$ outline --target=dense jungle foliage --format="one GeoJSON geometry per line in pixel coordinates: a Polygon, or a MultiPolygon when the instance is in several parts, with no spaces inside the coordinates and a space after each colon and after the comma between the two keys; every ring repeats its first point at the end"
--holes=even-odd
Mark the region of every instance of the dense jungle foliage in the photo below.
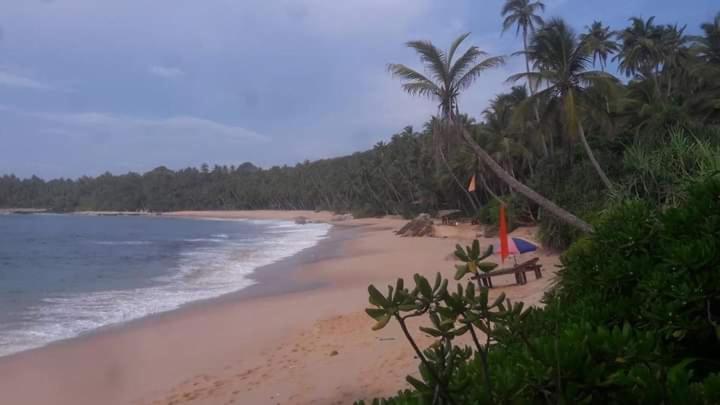
{"type": "MultiPolygon", "coordinates": [[[[481,220],[493,222],[501,199],[515,211],[511,222],[540,221],[542,235],[556,245],[574,244],[561,256],[562,265],[540,308],[527,308],[500,295],[491,297],[489,290],[476,281],[450,286],[449,275],[459,281],[497,266],[484,260],[493,250],[482,251],[478,242],[454,252],[461,263],[432,282],[417,274],[411,287],[401,279],[384,292],[370,285],[368,315],[375,320],[375,330],[397,322],[417,357],[420,371],[406,378],[411,387],[390,398],[373,400],[373,404],[720,404],[720,276],[720,151],[718,147],[718,46],[720,42],[720,14],[702,26],[704,37],[687,37],[682,26],[657,25],[653,19],[631,19],[629,27],[615,33],[596,21],[579,37],[562,21],[541,19],[542,3],[525,0],[508,0],[503,11],[506,29],[514,27],[527,38],[528,71],[510,79],[528,78],[532,86],[513,89],[514,101],[507,116],[514,135],[498,136],[496,132],[476,132],[481,146],[490,150],[493,138],[503,145],[494,157],[510,173],[592,223],[592,232],[585,233],[538,210],[496,181],[487,185],[498,196],[478,210],[481,220]],[[620,72],[631,79],[624,85],[601,71],[612,54],[620,72]],[[426,349],[417,346],[417,333],[433,337],[436,341],[426,349]],[[532,125],[536,148],[517,133],[532,125]],[[423,319],[419,332],[407,327],[409,318],[423,319]],[[599,63],[601,72],[584,70],[590,64],[599,63]],[[524,116],[521,128],[512,125],[524,116]]],[[[486,129],[492,122],[489,115],[500,103],[495,99],[481,126],[486,129]]]]}
{"type": "MultiPolygon", "coordinates": [[[[562,256],[562,265],[553,288],[544,296],[545,307],[525,309],[521,304],[508,302],[502,295],[491,301],[487,289],[470,283],[452,288],[440,273],[433,285],[417,274],[414,288],[406,288],[401,279],[384,294],[371,285],[369,315],[377,321],[375,329],[383,328],[390,320],[399,322],[411,344],[415,346],[413,335],[404,324],[409,317],[428,317],[420,332],[437,338],[436,343],[416,354],[421,364],[419,377],[407,377],[414,389],[400,392],[396,397],[374,402],[388,404],[560,404],[720,404],[720,276],[720,175],[714,175],[687,187],[686,199],[679,207],[662,210],[640,200],[618,203],[598,218],[594,233],[579,240],[562,256]],[[454,339],[470,333],[473,347],[459,346],[454,339]]],[[[477,241],[472,247],[458,248],[457,257],[464,263],[457,266],[456,280],[489,266],[482,261],[491,251],[481,254],[477,241]]]]}
{"type": "Polygon", "coordinates": [[[650,19],[631,18],[627,27],[615,31],[597,21],[577,32],[560,18],[543,21],[539,14],[545,9],[540,1],[508,0],[504,10],[504,28],[514,30],[524,39],[521,54],[526,60],[526,70],[507,79],[516,87],[496,96],[477,118],[462,113],[457,98],[485,71],[504,63],[503,57],[486,57],[485,53],[472,45],[461,54],[457,52],[468,35],[462,35],[445,52],[426,41],[411,41],[407,45],[417,51],[427,76],[404,65],[389,64],[390,73],[404,81],[401,88],[413,95],[426,96],[438,102],[438,113],[420,129],[408,127],[367,151],[343,157],[263,169],[248,163],[232,166],[189,168],[173,171],[162,166],[143,174],[134,173],[44,181],[38,178],[20,179],[12,175],[0,176],[0,207],[47,208],[56,211],[92,210],[275,209],[325,209],[363,216],[389,214],[411,215],[455,207],[491,223],[496,220],[493,207],[501,201],[509,205],[513,225],[540,223],[542,240],[550,247],[565,247],[585,230],[549,213],[547,206],[527,197],[512,181],[521,183],[588,222],[612,203],[629,198],[639,198],[661,207],[677,206],[685,198],[679,186],[689,179],[720,169],[718,150],[720,118],[720,14],[701,25],[700,35],[687,35],[685,26],[662,24],[650,19]],[[468,193],[466,186],[473,175],[477,175],[477,191],[468,193]],[[481,147],[487,158],[472,148],[481,147]],[[621,78],[607,72],[610,66],[621,78]]]}

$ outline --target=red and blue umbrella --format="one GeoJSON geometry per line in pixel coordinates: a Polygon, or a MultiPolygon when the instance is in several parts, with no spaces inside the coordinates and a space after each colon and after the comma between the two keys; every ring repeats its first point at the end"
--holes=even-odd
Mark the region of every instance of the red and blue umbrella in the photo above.
{"type": "MultiPolygon", "coordinates": [[[[507,238],[508,252],[507,251],[508,256],[512,256],[516,259],[518,255],[530,252],[536,251],[539,247],[533,243],[521,238],[511,237],[513,238],[507,238]]],[[[497,248],[501,245],[500,240],[496,246],[497,248]]],[[[501,249],[494,250],[500,254],[501,249]]]]}
{"type": "Polygon", "coordinates": [[[529,252],[536,251],[537,247],[536,245],[523,239],[513,237],[508,239],[509,254],[521,254],[529,252]]]}

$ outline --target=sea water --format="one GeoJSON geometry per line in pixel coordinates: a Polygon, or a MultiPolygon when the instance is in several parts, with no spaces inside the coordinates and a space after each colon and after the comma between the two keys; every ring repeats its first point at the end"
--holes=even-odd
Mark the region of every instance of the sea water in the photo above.
{"type": "Polygon", "coordinates": [[[255,283],[251,276],[256,269],[290,256],[314,245],[327,235],[330,226],[325,224],[298,225],[290,222],[274,221],[249,221],[199,220],[153,217],[115,217],[43,214],[39,215],[0,215],[0,356],[41,346],[57,340],[74,337],[101,327],[124,322],[152,314],[172,310],[189,302],[211,298],[243,289],[255,283]]]}

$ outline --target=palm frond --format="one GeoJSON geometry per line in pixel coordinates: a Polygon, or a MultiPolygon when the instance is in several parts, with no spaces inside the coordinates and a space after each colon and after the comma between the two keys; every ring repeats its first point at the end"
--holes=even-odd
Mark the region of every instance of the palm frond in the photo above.
{"type": "MultiPolygon", "coordinates": [[[[453,41],[453,42],[450,46],[447,56],[447,62],[446,60],[448,67],[452,62],[453,58],[456,51],[460,45],[470,34],[470,32],[461,35],[453,41]]],[[[452,75],[449,76],[452,77],[452,75]]]]}
{"type": "Polygon", "coordinates": [[[517,0],[507,0],[503,6],[501,10],[501,15],[505,15],[508,14],[518,8],[518,4],[517,0]]]}
{"type": "Polygon", "coordinates": [[[448,82],[448,75],[447,68],[445,64],[446,57],[443,51],[434,46],[430,41],[410,41],[405,44],[414,50],[419,54],[421,59],[436,80],[446,83],[448,82]]]}
{"type": "Polygon", "coordinates": [[[451,82],[459,77],[464,74],[473,63],[476,60],[480,57],[485,56],[487,53],[481,50],[477,46],[472,46],[467,49],[463,55],[459,57],[455,63],[450,67],[449,76],[451,82]]]}
{"type": "MultiPolygon", "coordinates": [[[[544,19],[540,16],[536,15],[532,15],[531,18],[532,23],[533,23],[538,26],[542,26],[544,23],[544,19]]],[[[544,10],[544,5],[542,6],[543,10],[544,10]]]]}
{"type": "Polygon", "coordinates": [[[546,77],[546,74],[542,72],[536,72],[532,71],[530,72],[523,72],[511,75],[507,78],[505,82],[509,84],[515,83],[522,80],[529,80],[533,82],[538,83],[546,77]]]}
{"type": "Polygon", "coordinates": [[[408,67],[402,64],[388,64],[387,67],[388,71],[394,76],[407,80],[432,83],[432,81],[424,75],[411,68],[408,67]]]}
{"type": "Polygon", "coordinates": [[[406,83],[402,85],[403,90],[409,94],[414,96],[416,95],[431,98],[438,98],[440,90],[436,85],[431,82],[424,82],[420,81],[416,82],[406,83]]]}
{"type": "MultiPolygon", "coordinates": [[[[503,26],[502,33],[506,32],[507,31],[515,25],[518,20],[519,17],[516,15],[510,15],[505,18],[502,25],[503,26]]],[[[518,24],[518,28],[516,34],[519,33],[520,26],[518,24]]]]}
{"type": "Polygon", "coordinates": [[[488,58],[479,63],[472,68],[467,71],[456,83],[458,89],[464,89],[468,88],[479,75],[485,70],[496,67],[500,66],[504,63],[505,59],[501,56],[497,56],[488,58]]]}
{"type": "MultiPolygon", "coordinates": [[[[542,90],[526,98],[521,102],[515,106],[511,120],[511,125],[516,126],[522,125],[527,122],[526,118],[530,113],[532,108],[541,100],[545,98],[550,98],[557,91],[553,86],[542,90]]],[[[549,114],[542,114],[543,118],[549,114]]]]}

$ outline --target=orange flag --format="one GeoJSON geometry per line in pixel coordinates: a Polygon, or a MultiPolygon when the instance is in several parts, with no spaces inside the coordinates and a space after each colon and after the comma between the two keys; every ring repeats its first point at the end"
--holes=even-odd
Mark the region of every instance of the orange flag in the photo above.
{"type": "Polygon", "coordinates": [[[468,191],[471,192],[475,192],[476,190],[476,178],[474,174],[471,179],[470,183],[468,187],[468,191]]]}
{"type": "Polygon", "coordinates": [[[499,228],[500,248],[500,252],[502,263],[509,255],[509,245],[508,240],[507,227],[505,213],[505,208],[504,204],[500,204],[499,219],[499,228]]]}

